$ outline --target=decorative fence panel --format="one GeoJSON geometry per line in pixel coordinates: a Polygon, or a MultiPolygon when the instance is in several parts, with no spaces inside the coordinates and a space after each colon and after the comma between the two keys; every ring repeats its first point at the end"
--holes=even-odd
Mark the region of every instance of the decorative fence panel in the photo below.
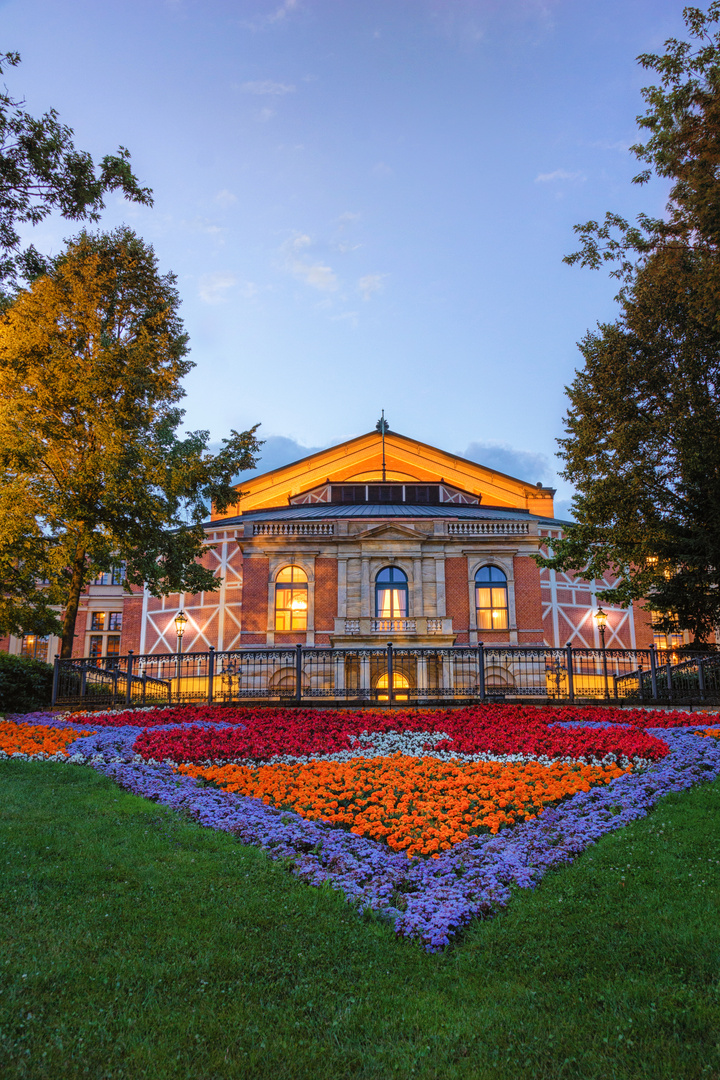
{"type": "Polygon", "coordinates": [[[591,701],[624,704],[720,704],[720,653],[677,654],[655,650],[582,649],[539,646],[507,646],[397,647],[390,644],[384,647],[334,649],[304,646],[166,654],[134,655],[54,661],[53,705],[93,708],[115,708],[188,703],[346,704],[424,705],[509,700],[574,702],[591,701]]]}

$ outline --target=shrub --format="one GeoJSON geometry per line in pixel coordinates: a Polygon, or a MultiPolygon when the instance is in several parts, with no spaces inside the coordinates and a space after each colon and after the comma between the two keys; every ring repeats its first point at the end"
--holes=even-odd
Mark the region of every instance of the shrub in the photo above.
{"type": "Polygon", "coordinates": [[[36,660],[0,653],[0,712],[26,712],[45,707],[51,703],[52,691],[53,669],[52,665],[36,660]]]}

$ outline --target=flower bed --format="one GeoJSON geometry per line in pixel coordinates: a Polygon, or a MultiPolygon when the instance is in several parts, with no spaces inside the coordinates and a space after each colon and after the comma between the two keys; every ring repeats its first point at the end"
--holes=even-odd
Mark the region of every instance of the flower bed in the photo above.
{"type": "MultiPolygon", "coordinates": [[[[138,737],[134,748],[147,760],[166,760],[199,763],[227,760],[257,762],[275,758],[308,757],[355,750],[364,734],[382,735],[388,732],[442,734],[441,740],[435,742],[435,751],[448,751],[455,755],[517,755],[534,758],[586,760],[592,763],[609,758],[626,764],[632,761],[657,761],[668,752],[666,744],[642,730],[586,727],[569,729],[556,720],[555,711],[513,706],[481,707],[434,711],[425,713],[406,711],[395,714],[380,712],[278,709],[244,710],[233,717],[234,725],[216,729],[187,721],[206,718],[193,710],[175,710],[173,718],[187,717],[182,726],[169,731],[145,730],[138,737]]],[[[215,718],[226,720],[225,711],[215,711],[215,718]]]]}
{"type": "Polygon", "coordinates": [[[500,828],[536,816],[546,806],[598,783],[609,782],[625,771],[615,765],[593,766],[557,762],[547,766],[534,762],[523,764],[442,762],[432,757],[416,758],[399,754],[369,761],[362,758],[343,762],[323,761],[297,765],[266,766],[256,769],[234,765],[203,768],[191,765],[180,766],[178,772],[215,783],[225,790],[262,799],[264,803],[296,811],[301,817],[347,828],[353,833],[385,841],[392,850],[405,851],[407,856],[434,855],[486,830],[496,834],[500,828]]]}
{"type": "MultiPolygon", "coordinates": [[[[63,758],[68,756],[67,746],[77,740],[79,732],[72,729],[0,721],[0,757],[19,757],[30,760],[34,759],[41,760],[54,757],[63,758]]],[[[81,731],[81,735],[90,735],[89,731],[81,731]]]]}
{"type": "Polygon", "coordinates": [[[231,832],[242,842],[262,846],[270,857],[288,859],[296,874],[313,885],[328,882],[361,910],[371,909],[389,921],[398,933],[419,939],[429,951],[442,948],[469,919],[499,911],[509,902],[512,886],[534,887],[547,871],[569,862],[602,835],[646,814],[662,796],[720,776],[720,739],[698,735],[717,733],[697,716],[604,709],[545,709],[484,705],[473,709],[428,712],[217,709],[168,709],[92,716],[93,733],[82,732],[90,717],[75,715],[61,722],[46,715],[25,718],[31,726],[55,727],[72,736],[68,761],[91,765],[129,790],[188,814],[202,825],[231,832]]]}

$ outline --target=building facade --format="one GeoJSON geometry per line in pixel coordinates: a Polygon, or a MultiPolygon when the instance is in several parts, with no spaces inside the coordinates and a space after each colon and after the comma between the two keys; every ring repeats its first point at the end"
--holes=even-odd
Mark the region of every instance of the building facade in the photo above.
{"type": "MultiPolygon", "coordinates": [[[[182,652],[303,644],[327,647],[379,646],[390,640],[401,646],[508,645],[599,646],[596,593],[613,581],[579,582],[569,575],[538,569],[532,555],[549,549],[565,524],[554,517],[553,489],[514,478],[399,434],[374,431],[239,484],[237,505],[226,515],[213,514],[204,528],[213,549],[204,558],[220,582],[218,592],[154,597],[139,588],[127,593],[120,576],[103,575],[86,589],[77,621],[74,655],[102,657],[128,653],[155,654],[176,651],[175,620],[179,609],[187,616],[182,652]]],[[[624,609],[602,602],[607,615],[606,647],[643,648],[653,641],[649,613],[640,606],[624,609]]],[[[53,659],[59,642],[29,636],[0,643],[6,650],[53,659]]]]}

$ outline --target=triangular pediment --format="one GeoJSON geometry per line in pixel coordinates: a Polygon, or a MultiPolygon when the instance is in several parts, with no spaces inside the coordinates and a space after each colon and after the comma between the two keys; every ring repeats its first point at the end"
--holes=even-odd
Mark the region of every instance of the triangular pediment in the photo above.
{"type": "Polygon", "coordinates": [[[417,529],[395,523],[385,522],[353,535],[353,539],[361,539],[379,538],[381,537],[385,540],[391,540],[395,538],[400,540],[413,539],[424,539],[427,535],[426,530],[417,529]]]}
{"type": "MultiPolygon", "coordinates": [[[[510,476],[390,430],[385,437],[385,480],[401,484],[447,484],[478,497],[482,505],[524,510],[549,517],[553,516],[553,491],[510,476]]],[[[377,483],[383,480],[383,448],[380,433],[373,431],[236,485],[239,497],[235,512],[240,513],[287,506],[291,498],[327,483],[331,485],[377,483]]]]}

